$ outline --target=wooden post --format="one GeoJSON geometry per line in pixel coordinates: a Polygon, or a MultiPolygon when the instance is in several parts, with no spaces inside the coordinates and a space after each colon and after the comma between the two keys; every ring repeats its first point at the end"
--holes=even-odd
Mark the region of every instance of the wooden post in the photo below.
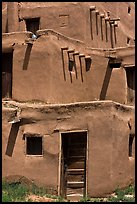
{"type": "Polygon", "coordinates": [[[98,10],[94,11],[96,12],[96,32],[98,36],[98,19],[99,11],[98,10]]]}
{"type": "Polygon", "coordinates": [[[79,56],[80,66],[81,78],[81,79],[83,83],[83,78],[82,65],[81,58],[86,56],[84,54],[80,54],[79,56]]]}
{"type": "Polygon", "coordinates": [[[91,6],[90,9],[90,28],[91,38],[93,41],[93,30],[92,17],[93,19],[92,15],[92,11],[94,11],[96,7],[95,6],[91,6]]]}
{"type": "Polygon", "coordinates": [[[80,52],[74,52],[73,54],[74,66],[76,77],[77,80],[78,78],[77,69],[76,65],[75,56],[80,54],[78,53],[80,52]]]}
{"type": "Polygon", "coordinates": [[[109,20],[109,18],[107,16],[105,19],[105,24],[106,36],[106,42],[108,42],[108,38],[107,27],[107,23],[109,20]]]}
{"type": "Polygon", "coordinates": [[[113,22],[110,22],[110,35],[111,47],[114,48],[113,37],[113,22]]]}
{"type": "Polygon", "coordinates": [[[64,58],[63,52],[64,50],[68,50],[68,47],[62,47],[61,50],[62,62],[63,68],[64,80],[66,81],[65,67],[64,58]]]}
{"type": "Polygon", "coordinates": [[[104,16],[104,14],[101,14],[100,16],[100,20],[101,32],[101,36],[103,42],[103,27],[102,23],[104,16]]]}
{"type": "Polygon", "coordinates": [[[70,66],[72,66],[71,62],[72,64],[72,58],[70,57],[70,53],[74,53],[74,49],[69,50],[67,51],[68,55],[68,67],[69,65],[68,70],[69,70],[71,83],[72,83],[72,74],[71,71],[73,70],[70,70],[70,66]]]}

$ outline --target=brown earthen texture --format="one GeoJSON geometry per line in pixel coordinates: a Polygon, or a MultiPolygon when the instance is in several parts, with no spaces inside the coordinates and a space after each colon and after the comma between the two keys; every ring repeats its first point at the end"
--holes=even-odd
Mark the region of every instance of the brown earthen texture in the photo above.
{"type": "MultiPolygon", "coordinates": [[[[2,2],[2,52],[3,56],[2,67],[2,97],[3,101],[2,112],[2,138],[3,168],[2,173],[4,177],[18,180],[23,177],[36,184],[45,186],[50,189],[54,189],[57,194],[66,197],[71,189],[67,172],[65,165],[65,148],[69,150],[69,139],[73,141],[72,136],[86,134],[86,156],[82,154],[78,156],[84,156],[84,180],[80,181],[84,187],[78,187],[84,190],[82,195],[97,196],[104,196],[112,192],[118,187],[122,188],[134,181],[135,174],[134,170],[135,164],[135,122],[134,118],[135,92],[135,8],[134,2],[38,2],[2,2]],[[37,155],[34,146],[31,151],[36,153],[33,155],[29,155],[27,147],[27,137],[42,137],[42,155],[37,155]]],[[[76,162],[71,163],[77,170],[79,164],[76,162]]],[[[78,194],[79,190],[73,190],[73,194],[78,194]]],[[[79,140],[77,140],[75,145],[79,145],[79,140]]],[[[82,165],[83,160],[80,160],[80,165],[82,165]]],[[[74,181],[72,185],[77,185],[74,181]]]]}

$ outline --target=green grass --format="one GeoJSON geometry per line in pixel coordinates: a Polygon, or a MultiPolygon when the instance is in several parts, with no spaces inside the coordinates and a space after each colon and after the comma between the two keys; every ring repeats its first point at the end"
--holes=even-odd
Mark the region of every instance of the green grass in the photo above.
{"type": "MultiPolygon", "coordinates": [[[[115,195],[116,196],[109,196],[109,197],[105,199],[105,202],[135,202],[135,186],[133,185],[128,186],[127,188],[123,189],[122,190],[118,188],[117,190],[116,188],[115,195]],[[126,195],[133,195],[133,197],[126,197],[126,195]]],[[[84,197],[86,198],[82,198],[79,202],[102,202],[104,201],[104,198],[96,198],[84,197]]]]}
{"type": "Polygon", "coordinates": [[[120,190],[122,189],[116,189],[115,193],[116,195],[116,197],[110,197],[108,200],[108,201],[113,202],[117,202],[121,201],[126,202],[135,202],[135,186],[133,185],[128,186],[127,188],[120,190]],[[133,198],[126,197],[125,195],[133,195],[133,198]]]}
{"type": "MultiPolygon", "coordinates": [[[[40,196],[46,196],[46,197],[55,199],[54,203],[55,202],[64,202],[64,200],[62,197],[54,195],[48,193],[48,190],[44,187],[39,187],[32,185],[31,188],[24,185],[20,183],[11,183],[11,184],[4,181],[2,183],[2,202],[35,202],[29,199],[29,200],[26,199],[29,194],[32,194],[40,196]]],[[[122,190],[118,189],[116,189],[115,194],[115,196],[110,196],[104,201],[108,202],[120,202],[118,201],[125,202],[135,202],[135,186],[133,185],[131,185],[126,188],[122,190]],[[133,195],[133,198],[124,196],[127,195],[133,195]]],[[[84,197],[78,202],[103,202],[104,200],[103,199],[105,198],[98,198],[84,197]]]]}
{"type": "Polygon", "coordinates": [[[25,201],[25,198],[29,191],[29,189],[25,186],[22,185],[18,183],[13,183],[11,184],[4,182],[2,184],[2,202],[20,202],[18,201],[22,202],[25,201]]]}
{"type": "Polygon", "coordinates": [[[50,194],[48,194],[48,190],[44,187],[38,187],[34,185],[31,186],[31,188],[24,185],[20,183],[11,183],[11,184],[4,181],[2,183],[2,202],[32,202],[32,200],[31,199],[27,200],[26,197],[30,194],[32,194],[37,195],[42,197],[45,196],[49,198],[51,198],[55,199],[55,202],[62,202],[65,200],[62,197],[50,194]]]}

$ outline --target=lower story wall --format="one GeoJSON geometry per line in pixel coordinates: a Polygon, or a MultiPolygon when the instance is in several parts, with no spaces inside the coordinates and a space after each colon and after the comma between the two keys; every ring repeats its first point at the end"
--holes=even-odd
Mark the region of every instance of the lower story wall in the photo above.
{"type": "Polygon", "coordinates": [[[2,137],[2,176],[5,177],[23,176],[34,182],[35,184],[44,186],[55,189],[58,194],[60,193],[61,167],[61,154],[62,150],[61,145],[61,132],[79,132],[84,130],[87,131],[87,144],[86,177],[86,193],[90,196],[102,196],[112,192],[118,187],[123,187],[133,182],[135,175],[134,169],[135,165],[135,155],[134,151],[135,138],[130,146],[129,144],[129,137],[132,130],[132,135],[134,138],[134,123],[132,122],[134,117],[134,108],[131,106],[126,106],[110,101],[106,101],[102,102],[98,101],[99,102],[80,103],[64,105],[33,105],[17,103],[7,105],[3,104],[2,137]],[[35,148],[29,150],[34,144],[32,140],[27,147],[27,137],[34,137],[32,136],[42,137],[42,145],[40,154],[34,151],[35,148]],[[22,110],[19,116],[20,120],[15,122],[17,115],[18,109],[22,110]],[[129,147],[131,151],[129,156],[129,147]],[[32,150],[33,155],[30,154],[32,150]]]}

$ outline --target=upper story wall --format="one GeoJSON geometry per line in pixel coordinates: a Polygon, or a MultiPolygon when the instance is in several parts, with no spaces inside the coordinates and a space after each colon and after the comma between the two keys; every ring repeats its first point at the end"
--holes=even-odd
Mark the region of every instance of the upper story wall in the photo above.
{"type": "Polygon", "coordinates": [[[135,6],[133,2],[62,2],[39,2],[9,2],[8,3],[3,2],[2,19],[2,29],[3,33],[6,32],[24,31],[27,30],[26,23],[27,19],[34,18],[39,18],[39,30],[44,29],[52,29],[72,38],[80,40],[84,42],[88,46],[95,48],[100,48],[123,47],[131,45],[134,45],[135,33],[134,35],[135,25],[135,6]],[[110,18],[112,24],[109,23],[111,22],[104,19],[110,18]]]}
{"type": "MultiPolygon", "coordinates": [[[[49,30],[39,31],[37,32],[38,38],[33,41],[27,37],[32,33],[27,32],[4,34],[3,37],[3,55],[13,50],[12,75],[12,99],[20,101],[26,101],[39,100],[48,103],[68,103],[99,100],[113,100],[125,104],[129,102],[134,102],[134,99],[129,99],[128,95],[134,98],[134,93],[135,89],[133,80],[132,79],[132,72],[127,73],[127,69],[134,71],[134,53],[134,46],[109,50],[90,48],[85,47],[85,44],[79,41],[64,37],[64,36],[49,30]],[[113,60],[121,60],[117,68],[115,68],[115,64],[113,64],[113,60]]],[[[8,54],[7,57],[5,55],[5,64],[3,64],[3,70],[6,65],[8,54]]],[[[3,87],[5,86],[5,82],[3,81],[3,87]]],[[[10,75],[8,72],[5,77],[10,75]]]]}

